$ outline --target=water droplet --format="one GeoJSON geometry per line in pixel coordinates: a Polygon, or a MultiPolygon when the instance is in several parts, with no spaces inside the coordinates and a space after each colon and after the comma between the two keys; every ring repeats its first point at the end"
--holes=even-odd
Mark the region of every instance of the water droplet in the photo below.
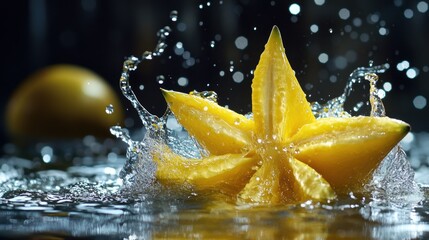
{"type": "Polygon", "coordinates": [[[195,95],[203,98],[213,102],[217,102],[217,93],[213,91],[205,91],[199,92],[194,90],[190,92],[190,95],[195,95]]]}
{"type": "Polygon", "coordinates": [[[206,106],[204,106],[203,110],[206,111],[208,111],[208,107],[206,106]]]}
{"type": "Polygon", "coordinates": [[[160,75],[156,77],[156,80],[159,84],[163,84],[165,80],[165,77],[162,75],[160,75]]]}
{"type": "Polygon", "coordinates": [[[364,104],[364,102],[359,102],[353,107],[353,111],[358,112],[364,104]]]}
{"type": "Polygon", "coordinates": [[[53,151],[52,147],[48,146],[44,146],[41,150],[40,152],[42,156],[42,159],[44,163],[48,163],[52,161],[53,157],[53,151]]]}
{"type": "Polygon", "coordinates": [[[112,104],[108,104],[110,105],[106,106],[105,112],[108,114],[113,114],[114,110],[114,108],[112,104]]]}
{"type": "Polygon", "coordinates": [[[142,54],[142,58],[147,60],[151,60],[152,58],[152,52],[148,51],[146,51],[142,54]]]}
{"type": "Polygon", "coordinates": [[[330,32],[328,33],[333,33],[333,29],[331,28],[330,27],[328,31],[330,32]]]}
{"type": "Polygon", "coordinates": [[[215,41],[211,41],[210,43],[210,47],[214,48],[215,46],[215,41]]]}
{"type": "Polygon", "coordinates": [[[140,60],[136,57],[132,56],[128,58],[127,58],[123,65],[123,68],[128,71],[128,70],[130,71],[134,71],[137,67],[137,66],[140,62],[140,60]]]}
{"type": "Polygon", "coordinates": [[[176,22],[178,18],[178,11],[174,10],[170,12],[170,19],[174,22],[176,22]]]}
{"type": "Polygon", "coordinates": [[[234,120],[234,124],[237,125],[239,125],[241,122],[239,118],[238,118],[234,120]]]}

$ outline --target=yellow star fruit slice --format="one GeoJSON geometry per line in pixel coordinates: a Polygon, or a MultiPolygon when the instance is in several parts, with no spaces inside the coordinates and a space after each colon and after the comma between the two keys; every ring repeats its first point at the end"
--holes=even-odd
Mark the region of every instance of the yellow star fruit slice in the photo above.
{"type": "Polygon", "coordinates": [[[292,69],[286,56],[279,29],[275,26],[272,31],[254,73],[254,78],[252,84],[252,108],[255,124],[255,131],[259,138],[271,138],[274,136],[282,140],[291,136],[303,125],[315,121],[310,105],[295,76],[294,70],[292,69]]]}
{"type": "Polygon", "coordinates": [[[239,194],[237,201],[247,203],[254,203],[270,205],[301,202],[308,200],[325,200],[334,199],[336,196],[329,183],[324,180],[322,176],[313,169],[305,164],[293,158],[291,154],[286,148],[284,149],[276,147],[277,143],[264,143],[263,151],[260,155],[263,160],[263,164],[252,177],[243,190],[239,194]]]}
{"type": "Polygon", "coordinates": [[[184,184],[189,183],[200,189],[217,189],[222,192],[231,190],[237,194],[238,202],[249,202],[261,204],[293,203],[311,199],[315,200],[332,199],[337,194],[344,194],[350,191],[361,191],[372,172],[389,152],[409,131],[409,127],[406,123],[389,118],[373,117],[329,118],[316,120],[302,90],[286,57],[278,28],[274,27],[255,72],[252,87],[252,107],[254,119],[248,119],[241,115],[200,97],[171,91],[164,91],[165,98],[177,119],[197,141],[210,152],[210,156],[202,159],[187,159],[168,151],[161,151],[154,157],[158,164],[157,177],[162,182],[184,184]]]}
{"type": "Polygon", "coordinates": [[[218,155],[230,153],[241,153],[247,151],[246,147],[249,145],[253,126],[253,121],[248,119],[244,116],[233,111],[220,106],[216,103],[198,96],[171,91],[163,90],[163,94],[171,110],[181,125],[188,131],[190,135],[196,138],[201,145],[213,155],[218,155]]]}
{"type": "Polygon", "coordinates": [[[324,177],[338,194],[347,193],[351,191],[360,191],[371,175],[372,172],[389,152],[408,132],[411,129],[407,123],[397,120],[385,117],[353,117],[349,118],[328,118],[320,119],[311,124],[304,125],[290,140],[295,145],[296,149],[294,156],[301,161],[313,168],[324,177]]]}
{"type": "Polygon", "coordinates": [[[193,187],[199,190],[217,190],[226,193],[235,194],[241,190],[249,180],[255,171],[254,167],[257,163],[256,158],[244,156],[243,154],[228,154],[217,156],[212,156],[201,159],[189,159],[172,152],[166,145],[152,154],[157,166],[156,176],[159,181],[167,185],[184,185],[188,184],[193,187]]]}

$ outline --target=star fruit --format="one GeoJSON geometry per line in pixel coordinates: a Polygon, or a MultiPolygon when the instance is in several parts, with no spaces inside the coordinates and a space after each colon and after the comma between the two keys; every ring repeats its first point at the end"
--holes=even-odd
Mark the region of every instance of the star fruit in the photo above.
{"type": "Polygon", "coordinates": [[[215,102],[196,95],[163,90],[164,97],[178,121],[198,142],[210,154],[200,159],[189,159],[175,153],[166,146],[159,149],[153,155],[157,165],[156,178],[162,183],[168,185],[191,186],[196,189],[216,191],[233,197],[238,203],[275,204],[295,203],[308,200],[323,201],[353,192],[361,192],[374,170],[387,154],[409,132],[409,125],[401,121],[385,117],[374,117],[364,116],[340,118],[326,118],[316,119],[288,61],[278,27],[274,26],[255,71],[252,86],[252,106],[253,118],[249,118],[219,105],[215,102]]]}

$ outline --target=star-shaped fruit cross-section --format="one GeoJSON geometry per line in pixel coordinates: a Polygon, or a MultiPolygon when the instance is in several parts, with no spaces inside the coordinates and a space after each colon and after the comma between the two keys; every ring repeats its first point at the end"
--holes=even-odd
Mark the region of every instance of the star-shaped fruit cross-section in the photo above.
{"type": "Polygon", "coordinates": [[[207,99],[195,95],[163,90],[164,95],[169,107],[179,122],[210,155],[201,159],[188,159],[177,154],[165,146],[157,149],[153,155],[157,165],[156,177],[162,184],[171,185],[193,186],[197,190],[207,190],[220,192],[231,196],[241,203],[271,204],[294,203],[310,200],[322,201],[332,199],[339,195],[346,194],[352,191],[359,192],[368,181],[373,171],[387,154],[409,131],[409,125],[401,121],[385,117],[369,117],[365,116],[342,118],[329,118],[315,119],[308,101],[298,82],[285,54],[281,36],[278,28],[274,27],[256,68],[252,84],[252,106],[253,118],[248,118],[207,99]]]}

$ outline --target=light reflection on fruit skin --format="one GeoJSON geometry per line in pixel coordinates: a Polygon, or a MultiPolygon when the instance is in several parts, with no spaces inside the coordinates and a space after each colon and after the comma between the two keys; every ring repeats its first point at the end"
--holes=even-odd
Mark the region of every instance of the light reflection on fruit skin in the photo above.
{"type": "Polygon", "coordinates": [[[9,133],[13,139],[20,141],[32,141],[79,138],[89,135],[100,137],[109,137],[108,129],[113,125],[123,122],[123,115],[122,104],[111,87],[97,74],[85,68],[76,66],[62,64],[64,65],[54,65],[41,69],[28,77],[15,91],[9,102],[6,114],[6,120],[9,133]],[[115,108],[111,115],[105,113],[106,107],[111,105],[115,108]]]}

